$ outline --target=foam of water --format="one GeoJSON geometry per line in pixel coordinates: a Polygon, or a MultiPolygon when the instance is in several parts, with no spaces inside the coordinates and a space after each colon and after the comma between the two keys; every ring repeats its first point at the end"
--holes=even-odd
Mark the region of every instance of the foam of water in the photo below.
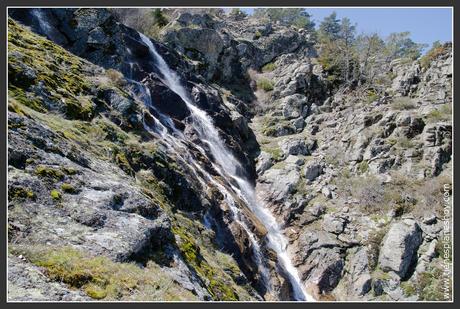
{"type": "MultiPolygon", "coordinates": [[[[267,237],[269,246],[277,253],[281,265],[288,277],[293,287],[294,297],[297,300],[303,300],[312,301],[314,300],[305,290],[304,286],[299,277],[297,270],[292,264],[287,251],[287,242],[276,220],[269,210],[258,201],[252,184],[245,178],[239,176],[237,172],[243,168],[240,163],[232,154],[223,142],[211,118],[202,110],[197,107],[190,98],[186,90],[182,85],[180,79],[176,73],[170,69],[168,65],[157,51],[151,41],[145,35],[141,34],[141,39],[149,48],[158,68],[163,76],[163,82],[185,102],[191,114],[192,124],[203,142],[207,144],[216,163],[217,170],[225,177],[233,179],[239,186],[232,185],[232,189],[239,194],[239,197],[244,200],[250,209],[264,225],[267,230],[267,237]]],[[[208,177],[211,182],[222,190],[233,213],[235,219],[243,226],[255,245],[255,249],[257,250],[256,259],[261,259],[260,250],[254,235],[238,217],[240,211],[236,205],[232,196],[222,185],[214,181],[212,177],[208,177]]],[[[262,276],[268,276],[265,269],[262,276]]],[[[257,262],[263,264],[262,259],[257,262]]]]}

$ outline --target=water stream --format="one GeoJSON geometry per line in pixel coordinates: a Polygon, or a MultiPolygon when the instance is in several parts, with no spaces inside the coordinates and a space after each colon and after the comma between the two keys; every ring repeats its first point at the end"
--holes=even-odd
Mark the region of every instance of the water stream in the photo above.
{"type": "MultiPolygon", "coordinates": [[[[287,250],[287,241],[282,232],[275,218],[267,208],[257,199],[254,188],[248,179],[239,175],[238,171],[244,170],[242,165],[225,145],[210,117],[193,103],[186,89],[182,85],[179,76],[173,71],[169,67],[165,61],[157,51],[149,38],[141,33],[141,39],[149,48],[151,55],[155,59],[157,67],[163,76],[163,82],[185,102],[189,110],[193,126],[203,143],[207,144],[214,159],[217,164],[216,167],[223,176],[234,180],[229,182],[234,190],[256,216],[264,225],[267,231],[268,246],[276,252],[279,259],[280,265],[288,277],[292,285],[295,300],[302,300],[313,301],[314,299],[307,293],[295,267],[293,266],[287,250]],[[231,185],[235,183],[238,185],[231,185]]],[[[251,238],[256,238],[250,230],[245,228],[251,238]]],[[[233,203],[230,207],[236,212],[237,208],[233,203]]],[[[223,186],[216,183],[220,189],[225,190],[223,186]]],[[[231,195],[224,193],[228,199],[231,195]]],[[[260,250],[258,253],[260,257],[260,250]]]]}

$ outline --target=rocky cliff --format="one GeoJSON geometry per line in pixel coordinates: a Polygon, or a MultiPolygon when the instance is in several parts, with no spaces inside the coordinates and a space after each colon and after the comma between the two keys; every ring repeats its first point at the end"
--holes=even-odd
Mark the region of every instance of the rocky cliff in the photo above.
{"type": "Polygon", "coordinates": [[[299,300],[299,293],[321,300],[440,300],[443,199],[445,185],[451,186],[452,166],[452,51],[449,43],[424,66],[418,62],[394,61],[388,71],[380,73],[389,79],[385,95],[364,94],[354,87],[333,88],[324,69],[318,63],[316,46],[306,31],[244,17],[213,15],[176,10],[154,41],[125,25],[105,9],[12,9],[8,23],[8,181],[9,299],[16,300],[299,300]],[[209,116],[227,155],[221,159],[208,129],[197,125],[199,110],[209,116]],[[253,202],[247,192],[254,190],[258,202],[253,202]],[[161,60],[176,73],[168,73],[161,60]]]}

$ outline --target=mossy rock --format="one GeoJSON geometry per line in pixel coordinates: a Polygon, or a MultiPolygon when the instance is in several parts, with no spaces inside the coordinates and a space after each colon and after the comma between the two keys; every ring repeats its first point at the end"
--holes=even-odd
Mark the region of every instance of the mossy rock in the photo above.
{"type": "Polygon", "coordinates": [[[61,185],[61,189],[63,192],[72,194],[76,192],[76,190],[74,186],[68,183],[65,183],[61,185]]]}
{"type": "Polygon", "coordinates": [[[50,192],[50,194],[51,198],[55,201],[60,201],[62,199],[62,195],[61,194],[58,190],[54,189],[50,192]]]}
{"type": "Polygon", "coordinates": [[[35,174],[41,177],[47,178],[51,178],[57,180],[62,180],[64,177],[64,173],[58,169],[53,168],[45,166],[37,166],[35,170],[35,174]]]}
{"type": "Polygon", "coordinates": [[[142,268],[133,263],[126,263],[114,262],[106,257],[100,256],[94,257],[85,252],[69,247],[29,246],[10,246],[11,253],[15,255],[23,255],[33,264],[44,268],[46,276],[53,280],[66,283],[74,288],[81,289],[90,297],[94,299],[117,300],[181,300],[196,300],[197,297],[180,286],[162,272],[161,268],[151,262],[142,268]]]}
{"type": "Polygon", "coordinates": [[[12,199],[29,199],[33,200],[37,197],[36,196],[33,191],[27,188],[14,186],[16,187],[13,187],[9,188],[8,192],[8,196],[9,200],[12,199]]]}

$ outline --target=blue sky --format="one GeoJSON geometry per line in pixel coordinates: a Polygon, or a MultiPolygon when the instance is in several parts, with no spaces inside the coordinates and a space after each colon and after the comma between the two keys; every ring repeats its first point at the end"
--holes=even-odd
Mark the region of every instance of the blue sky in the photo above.
{"type": "MultiPolygon", "coordinates": [[[[384,37],[393,32],[397,32],[410,31],[412,40],[418,43],[426,43],[430,45],[437,40],[443,42],[452,40],[452,10],[449,8],[305,8],[311,14],[313,19],[318,26],[324,17],[329,15],[335,10],[338,18],[348,17],[353,23],[357,23],[357,29],[358,33],[364,32],[365,33],[376,32],[384,37]]],[[[251,14],[253,9],[247,8],[244,10],[251,14]]]]}

